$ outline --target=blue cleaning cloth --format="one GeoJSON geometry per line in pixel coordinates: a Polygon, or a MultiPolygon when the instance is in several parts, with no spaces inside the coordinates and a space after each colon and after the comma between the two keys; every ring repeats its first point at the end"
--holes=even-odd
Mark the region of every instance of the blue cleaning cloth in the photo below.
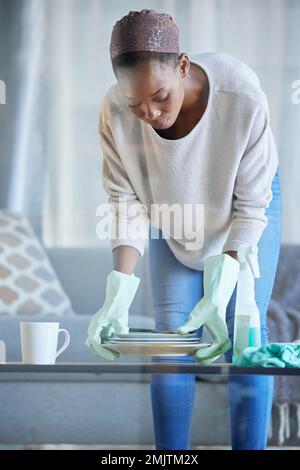
{"type": "Polygon", "coordinates": [[[239,366],[248,366],[277,367],[281,368],[288,367],[300,367],[300,344],[298,343],[286,342],[288,343],[269,343],[258,348],[256,347],[249,347],[244,349],[237,360],[236,365],[239,366]]]}

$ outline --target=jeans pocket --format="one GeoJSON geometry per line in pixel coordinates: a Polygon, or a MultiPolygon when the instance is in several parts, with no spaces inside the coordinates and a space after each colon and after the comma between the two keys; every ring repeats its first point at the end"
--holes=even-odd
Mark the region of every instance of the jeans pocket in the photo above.
{"type": "Polygon", "coordinates": [[[280,175],[278,169],[274,176],[272,182],[271,186],[272,190],[276,191],[280,191],[280,175]]]}
{"type": "Polygon", "coordinates": [[[271,188],[272,194],[272,199],[270,202],[269,206],[266,208],[265,213],[269,220],[277,220],[281,218],[281,195],[280,178],[278,170],[277,171],[273,179],[271,188]]]}

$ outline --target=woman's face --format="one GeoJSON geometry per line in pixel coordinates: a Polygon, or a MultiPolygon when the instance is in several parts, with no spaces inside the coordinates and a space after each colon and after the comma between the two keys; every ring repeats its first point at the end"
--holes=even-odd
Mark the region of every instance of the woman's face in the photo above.
{"type": "Polygon", "coordinates": [[[166,129],[172,126],[176,120],[182,106],[185,94],[184,79],[189,63],[185,55],[183,59],[180,59],[176,70],[172,66],[153,61],[148,64],[142,64],[131,69],[123,69],[118,72],[118,82],[125,100],[129,109],[134,115],[158,129],[166,129]]]}

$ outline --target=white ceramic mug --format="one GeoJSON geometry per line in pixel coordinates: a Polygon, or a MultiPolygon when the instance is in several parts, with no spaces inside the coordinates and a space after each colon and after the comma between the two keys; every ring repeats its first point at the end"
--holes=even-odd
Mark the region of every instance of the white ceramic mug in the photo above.
{"type": "Polygon", "coordinates": [[[23,363],[38,364],[55,364],[57,358],[68,346],[70,342],[70,335],[68,331],[64,329],[59,329],[59,322],[45,322],[41,321],[39,322],[20,322],[21,347],[22,349],[22,359],[23,363]],[[65,341],[62,347],[57,351],[58,336],[60,332],[63,332],[65,336],[65,341]]]}

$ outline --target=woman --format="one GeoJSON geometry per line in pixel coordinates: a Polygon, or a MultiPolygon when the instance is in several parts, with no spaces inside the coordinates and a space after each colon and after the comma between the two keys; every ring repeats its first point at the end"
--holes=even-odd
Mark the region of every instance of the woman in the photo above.
{"type": "MultiPolygon", "coordinates": [[[[266,316],[275,277],[280,245],[280,193],[277,152],[269,121],[268,103],[255,73],[246,64],[227,54],[213,53],[186,54],[179,52],[178,29],[169,15],[145,9],[140,12],[131,12],[115,24],[112,34],[110,52],[114,72],[118,82],[109,89],[102,104],[99,129],[103,154],[103,185],[115,210],[119,237],[111,237],[115,268],[107,277],[106,302],[90,321],[86,344],[107,359],[114,359],[117,355],[101,346],[101,338],[108,334],[128,332],[128,310],[141,280],[132,274],[138,260],[143,255],[147,231],[147,217],[150,213],[149,254],[150,270],[157,331],[187,332],[197,325],[197,334],[201,337],[203,324],[207,326],[214,340],[211,348],[177,360],[210,362],[224,352],[226,361],[231,362],[237,273],[239,269],[238,249],[241,244],[257,246],[261,278],[255,278],[255,295],[260,314],[262,344],[268,342],[266,316]],[[180,237],[175,237],[175,225],[184,228],[192,219],[181,212],[166,231],[151,209],[160,204],[198,207],[197,218],[180,237]],[[141,229],[134,236],[124,229],[137,220],[141,229]],[[191,235],[196,236],[196,242],[190,243],[191,235]]],[[[156,449],[189,449],[192,411],[196,377],[192,374],[154,374],[150,378],[156,449]]],[[[231,417],[232,449],[265,449],[272,402],[273,378],[261,376],[230,377],[229,394],[231,417]]]]}

